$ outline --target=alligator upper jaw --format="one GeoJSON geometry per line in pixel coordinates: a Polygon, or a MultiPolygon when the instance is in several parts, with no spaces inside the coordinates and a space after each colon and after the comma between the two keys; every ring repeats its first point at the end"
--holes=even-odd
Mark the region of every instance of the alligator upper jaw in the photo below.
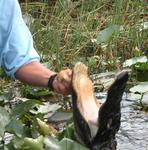
{"type": "Polygon", "coordinates": [[[95,95],[94,97],[93,85],[87,73],[87,67],[83,64],[76,64],[73,70],[73,77],[72,82],[73,90],[72,94],[73,108],[73,113],[75,126],[77,134],[79,137],[80,141],[86,145],[88,147],[94,150],[98,149],[99,150],[102,145],[107,147],[112,147],[108,149],[111,150],[115,149],[116,145],[114,141],[115,141],[115,135],[119,129],[120,125],[121,111],[120,107],[120,103],[122,99],[122,97],[128,78],[128,73],[126,72],[122,72],[118,75],[113,83],[110,87],[108,91],[107,99],[103,105],[100,105],[96,100],[95,95]]]}

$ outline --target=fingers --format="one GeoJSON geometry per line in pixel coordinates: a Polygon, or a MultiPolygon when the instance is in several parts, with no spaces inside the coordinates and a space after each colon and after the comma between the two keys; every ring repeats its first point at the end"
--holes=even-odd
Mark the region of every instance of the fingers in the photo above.
{"type": "Polygon", "coordinates": [[[57,76],[57,77],[60,82],[69,83],[69,85],[71,81],[72,71],[70,69],[67,69],[60,71],[57,76]]]}
{"type": "Polygon", "coordinates": [[[59,94],[66,95],[70,94],[71,92],[72,87],[71,83],[72,75],[72,71],[69,69],[65,69],[67,70],[63,70],[58,73],[57,76],[53,82],[54,91],[59,94]]]}

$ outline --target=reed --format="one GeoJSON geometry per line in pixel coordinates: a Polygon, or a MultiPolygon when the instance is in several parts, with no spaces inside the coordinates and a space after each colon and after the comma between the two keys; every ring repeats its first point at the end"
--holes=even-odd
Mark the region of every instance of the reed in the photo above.
{"type": "Polygon", "coordinates": [[[125,0],[127,1],[119,0],[104,0],[106,1],[90,0],[85,1],[83,0],[53,0],[55,1],[33,2],[21,3],[23,14],[31,16],[33,20],[29,27],[33,35],[35,43],[36,48],[40,54],[43,62],[50,61],[52,66],[59,71],[62,67],[70,67],[78,61],[81,61],[88,65],[90,65],[93,71],[98,70],[102,71],[111,70],[122,69],[122,63],[125,59],[130,58],[136,55],[137,48],[140,50],[145,50],[148,48],[147,41],[148,30],[144,28],[143,24],[146,23],[147,18],[146,9],[146,2],[138,0],[137,1],[125,0]],[[100,43],[92,42],[97,36],[101,31],[112,25],[119,25],[122,29],[119,33],[111,37],[108,43],[100,43]]]}

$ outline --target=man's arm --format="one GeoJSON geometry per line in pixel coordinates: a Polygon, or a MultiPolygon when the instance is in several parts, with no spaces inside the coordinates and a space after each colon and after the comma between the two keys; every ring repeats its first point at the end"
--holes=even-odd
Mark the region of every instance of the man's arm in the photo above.
{"type": "MultiPolygon", "coordinates": [[[[15,74],[15,77],[24,83],[35,86],[44,87],[48,87],[48,84],[49,78],[53,75],[57,73],[50,70],[43,66],[40,62],[36,61],[35,61],[28,64],[24,65],[17,70],[15,74]]],[[[53,87],[54,91],[60,94],[61,94],[65,95],[70,94],[71,90],[71,74],[72,76],[71,70],[67,69],[68,70],[63,70],[62,73],[58,73],[56,77],[53,82],[53,87]],[[66,80],[65,77],[62,76],[66,76],[66,80]]]]}
{"type": "MultiPolygon", "coordinates": [[[[48,83],[49,79],[55,72],[50,70],[46,68],[39,62],[40,58],[36,51],[34,49],[32,36],[22,17],[22,15],[18,0],[9,0],[9,4],[8,6],[8,1],[2,0],[0,0],[0,11],[1,9],[0,18],[0,66],[2,66],[7,74],[8,75],[12,77],[14,77],[25,83],[30,85],[44,87],[48,87],[48,83]]],[[[54,79],[52,83],[53,90],[58,93],[61,94],[69,94],[70,90],[70,84],[71,83],[64,79],[66,78],[61,77],[62,74],[58,73],[56,77],[54,79]]],[[[71,77],[70,73],[71,71],[64,70],[64,75],[66,74],[67,78],[71,77]]],[[[52,84],[49,81],[50,85],[52,84]]],[[[72,81],[70,80],[68,79],[68,81],[72,81]]]]}

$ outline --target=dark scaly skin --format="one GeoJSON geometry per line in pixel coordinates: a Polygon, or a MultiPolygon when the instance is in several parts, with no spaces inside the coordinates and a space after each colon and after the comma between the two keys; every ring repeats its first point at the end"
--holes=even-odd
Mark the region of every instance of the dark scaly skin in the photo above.
{"type": "Polygon", "coordinates": [[[99,111],[99,119],[98,117],[99,126],[98,131],[92,142],[93,148],[93,150],[106,149],[104,148],[112,150],[116,149],[116,144],[115,135],[118,131],[120,127],[121,111],[120,101],[121,103],[123,93],[126,86],[126,83],[128,79],[128,73],[126,72],[121,72],[116,78],[114,82],[110,87],[108,91],[107,98],[105,102],[101,107],[99,111]]]}
{"type": "MultiPolygon", "coordinates": [[[[110,87],[108,91],[107,98],[100,108],[98,114],[98,129],[97,133],[95,137],[91,137],[91,132],[88,124],[81,113],[77,105],[77,92],[74,86],[73,87],[72,95],[73,109],[73,115],[76,133],[77,136],[79,141],[87,147],[92,150],[115,150],[117,145],[116,141],[115,136],[119,129],[120,125],[121,114],[120,103],[121,102],[123,93],[126,86],[126,83],[128,79],[128,74],[126,71],[122,72],[118,75],[113,83],[110,87]]],[[[78,65],[80,64],[75,64],[78,65]]]]}

